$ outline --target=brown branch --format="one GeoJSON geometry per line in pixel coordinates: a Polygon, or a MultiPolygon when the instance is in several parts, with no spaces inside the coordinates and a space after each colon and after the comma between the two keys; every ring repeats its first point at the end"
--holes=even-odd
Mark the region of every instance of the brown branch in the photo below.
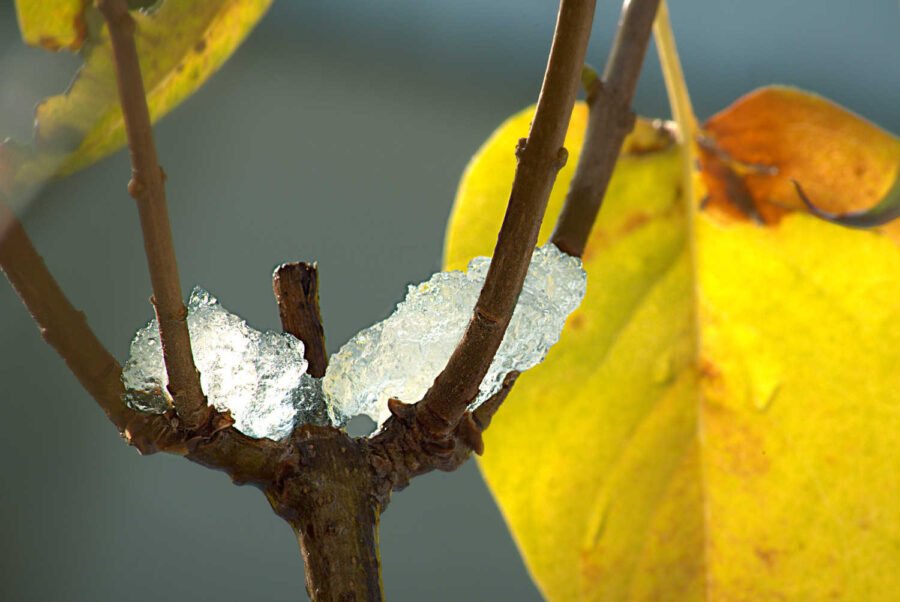
{"type": "Polygon", "coordinates": [[[272,441],[252,439],[227,426],[227,421],[218,421],[217,431],[211,439],[190,439],[173,427],[169,416],[143,413],[129,408],[123,401],[124,387],[121,380],[121,366],[102,344],[87,324],[84,314],[76,309],[67,298],[34,247],[21,224],[4,204],[0,201],[0,226],[4,233],[0,239],[0,267],[37,324],[45,341],[60,355],[74,375],[128,442],[144,454],[162,451],[185,454],[194,462],[227,472],[235,482],[263,485],[274,479],[276,462],[283,451],[272,441]]]}
{"type": "Polygon", "coordinates": [[[503,403],[515,384],[520,374],[514,371],[507,374],[499,391],[491,397],[486,400],[472,413],[475,425],[482,431],[488,428],[494,416],[503,403]]]}
{"type": "Polygon", "coordinates": [[[589,88],[587,100],[589,115],[584,144],[563,208],[551,240],[561,250],[573,256],[581,256],[600,208],[624,140],[633,127],[635,117],[630,109],[658,5],[660,0],[632,0],[624,3],[620,22],[602,80],[594,79],[589,88]]]}
{"type": "Polygon", "coordinates": [[[417,405],[417,415],[427,429],[438,438],[452,431],[475,396],[501,342],[518,299],[537,239],[540,226],[550,193],[558,171],[565,161],[566,153],[563,144],[574,103],[591,29],[595,5],[594,0],[562,0],[549,58],[531,130],[527,139],[520,140],[516,153],[518,162],[507,209],[487,276],[466,332],[445,367],[423,399],[417,405]]]}
{"type": "Polygon", "coordinates": [[[266,439],[255,439],[243,434],[232,426],[228,426],[207,437],[201,437],[186,443],[185,456],[190,460],[205,467],[222,471],[229,475],[235,484],[252,484],[262,489],[270,485],[276,476],[281,458],[286,447],[281,443],[266,439]]]}
{"type": "Polygon", "coordinates": [[[287,452],[283,457],[276,480],[265,492],[275,512],[291,525],[299,541],[306,571],[307,594],[313,602],[363,600],[375,602],[383,599],[377,531],[381,507],[373,497],[373,474],[369,467],[365,441],[352,439],[336,428],[305,424],[300,426],[292,433],[287,452]]]}
{"type": "Polygon", "coordinates": [[[87,392],[93,397],[109,419],[131,444],[144,454],[149,454],[174,444],[168,422],[164,417],[140,413],[128,407],[123,401],[124,387],[121,380],[121,366],[102,344],[90,328],[83,313],[75,308],[68,299],[36,250],[21,224],[4,203],[0,202],[0,267],[36,323],[45,341],[58,353],[87,392]]]}
{"type": "Polygon", "coordinates": [[[42,337],[61,357],[85,389],[97,402],[121,433],[138,413],[123,402],[124,388],[120,379],[121,366],[97,338],[88,325],[84,315],[71,304],[37,252],[21,224],[4,204],[0,203],[0,224],[4,225],[5,234],[0,239],[0,267],[39,327],[42,337]]]}
{"type": "Polygon", "coordinates": [[[132,178],[127,189],[137,202],[153,293],[152,301],[157,315],[165,365],[175,409],[186,430],[197,431],[210,425],[214,412],[207,404],[193,359],[178,271],[168,214],[164,183],[165,176],[158,161],[134,37],[135,24],[124,0],[98,0],[97,5],[107,22],[113,53],[119,94],[132,163],[132,178]]]}
{"type": "Polygon", "coordinates": [[[318,275],[316,265],[302,262],[283,264],[276,269],[273,276],[273,289],[278,305],[280,317],[284,331],[293,335],[304,343],[304,355],[309,364],[307,372],[313,377],[322,378],[325,374],[327,366],[327,358],[324,332],[320,313],[318,291],[318,275]]]}

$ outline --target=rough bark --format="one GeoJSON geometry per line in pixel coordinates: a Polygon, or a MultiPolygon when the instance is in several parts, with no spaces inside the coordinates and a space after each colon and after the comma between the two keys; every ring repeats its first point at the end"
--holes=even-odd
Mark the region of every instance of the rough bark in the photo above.
{"type": "Polygon", "coordinates": [[[304,343],[304,355],[309,364],[307,372],[312,376],[319,378],[324,376],[327,366],[327,358],[324,332],[320,312],[318,292],[318,273],[316,265],[303,262],[285,263],[276,268],[273,277],[273,291],[275,295],[284,332],[290,333],[304,343]]]}
{"type": "Polygon", "coordinates": [[[378,601],[383,599],[377,540],[378,519],[382,509],[373,496],[374,476],[368,465],[365,444],[352,439],[337,429],[304,424],[293,433],[289,451],[282,457],[274,484],[266,492],[273,509],[291,525],[298,539],[305,564],[306,587],[311,600],[318,602],[378,601]]]}

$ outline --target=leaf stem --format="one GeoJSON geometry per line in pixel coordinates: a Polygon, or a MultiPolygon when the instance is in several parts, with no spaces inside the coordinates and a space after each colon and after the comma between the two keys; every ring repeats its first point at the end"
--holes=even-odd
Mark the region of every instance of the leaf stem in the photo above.
{"type": "Polygon", "coordinates": [[[178,416],[186,430],[193,432],[210,425],[214,412],[207,403],[200,384],[199,374],[194,363],[186,320],[187,311],[184,305],[170,225],[164,185],[165,175],[159,165],[134,37],[135,24],[124,0],[98,0],[97,4],[107,23],[113,52],[119,95],[132,162],[132,178],[128,187],[137,204],[153,292],[152,300],[158,321],[165,365],[169,381],[168,387],[178,416]]]}
{"type": "Polygon", "coordinates": [[[656,44],[673,118],[679,129],[680,140],[685,146],[687,168],[692,174],[697,155],[696,143],[699,126],[692,105],[678,53],[674,35],[671,24],[666,0],[661,0],[656,19],[653,27],[656,44]]]}

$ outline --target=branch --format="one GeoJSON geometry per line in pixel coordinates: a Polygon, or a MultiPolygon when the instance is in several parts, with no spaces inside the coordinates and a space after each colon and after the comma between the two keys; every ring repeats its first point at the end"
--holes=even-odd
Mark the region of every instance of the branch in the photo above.
{"type": "Polygon", "coordinates": [[[438,438],[445,436],[453,430],[474,398],[502,340],[521,291],[550,193],[558,171],[565,162],[566,154],[563,144],[574,103],[591,29],[595,5],[594,0],[562,0],[549,58],[531,130],[527,139],[520,140],[516,153],[518,162],[506,213],[485,282],[466,331],[443,371],[436,378],[433,385],[416,407],[418,418],[428,432],[438,438]]]}
{"type": "Polygon", "coordinates": [[[283,264],[276,269],[273,278],[273,290],[278,304],[279,312],[284,332],[290,333],[304,343],[305,357],[309,364],[308,372],[312,377],[321,378],[326,374],[327,358],[324,332],[320,313],[318,291],[318,277],[316,265],[301,262],[283,264]]]}
{"type": "Polygon", "coordinates": [[[21,224],[5,205],[0,204],[0,224],[4,225],[4,233],[0,241],[0,267],[39,327],[42,337],[59,354],[82,385],[97,402],[121,433],[137,412],[127,407],[123,400],[124,388],[120,379],[121,367],[90,329],[84,315],[71,304],[37,252],[21,224]]]}
{"type": "Polygon", "coordinates": [[[63,359],[70,370],[120,432],[143,453],[153,453],[168,438],[167,423],[162,417],[143,414],[128,407],[123,401],[124,387],[121,381],[121,367],[88,326],[85,316],[72,305],[37,252],[21,224],[7,207],[0,201],[0,267],[37,324],[44,339],[63,359]]]}
{"type": "Polygon", "coordinates": [[[620,22],[602,80],[596,78],[589,84],[587,100],[589,115],[584,144],[564,205],[550,241],[569,255],[581,257],[599,210],[624,140],[633,127],[635,118],[631,106],[647,47],[659,0],[633,0],[624,3],[620,22]]]}
{"type": "Polygon", "coordinates": [[[273,441],[252,439],[231,428],[227,419],[217,421],[212,438],[190,439],[173,428],[169,416],[143,413],[129,408],[123,401],[124,387],[121,380],[121,366],[102,344],[87,324],[84,314],[76,309],[67,298],[34,247],[21,224],[4,204],[0,201],[0,267],[37,324],[45,341],[60,355],[74,375],[128,442],[144,454],[162,451],[185,454],[194,462],[227,472],[235,482],[263,485],[274,479],[276,465],[282,451],[273,441]]]}
{"type": "Polygon", "coordinates": [[[168,387],[178,416],[187,431],[193,432],[209,426],[215,412],[207,404],[193,358],[186,320],[187,310],[184,306],[168,214],[164,184],[165,177],[158,161],[134,37],[135,24],[124,0],[98,0],[97,4],[107,23],[113,51],[119,94],[132,161],[132,178],[127,189],[137,202],[153,293],[152,300],[158,321],[165,365],[169,381],[168,387]]]}

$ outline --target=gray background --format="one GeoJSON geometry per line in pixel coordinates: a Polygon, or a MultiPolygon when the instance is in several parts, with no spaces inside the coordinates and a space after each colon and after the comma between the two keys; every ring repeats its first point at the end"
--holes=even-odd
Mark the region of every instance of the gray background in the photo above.
{"type": "MultiPolygon", "coordinates": [[[[320,261],[325,327],[332,352],[356,331],[385,316],[410,282],[420,281],[439,268],[444,226],[459,176],[469,157],[498,123],[536,98],[557,5],[550,0],[397,0],[374,2],[280,0],[230,63],[194,97],[157,127],[157,142],[168,174],[172,216],[184,287],[201,283],[257,328],[279,327],[269,279],[274,264],[301,259],[320,261]]],[[[302,568],[295,540],[255,489],[233,487],[226,477],[164,455],[142,458],[120,442],[102,414],[43,341],[9,286],[0,286],[0,600],[56,601],[224,600],[295,600],[302,597],[302,568]]],[[[823,94],[894,131],[900,130],[900,34],[896,0],[761,0],[675,1],[673,19],[699,114],[705,117],[758,84],[788,82],[823,94]]],[[[391,600],[531,600],[539,598],[473,462],[454,474],[429,474],[395,497],[383,518],[381,536],[385,587],[391,600]]],[[[39,249],[75,304],[85,310],[102,341],[124,360],[130,336],[150,315],[148,284],[134,208],[125,191],[128,158],[121,152],[89,170],[51,186],[31,204],[23,218],[39,249]]],[[[11,1],[0,6],[0,134],[28,138],[33,102],[64,87],[78,59],[25,48],[19,42],[11,1]]],[[[636,99],[637,110],[650,116],[668,114],[655,58],[651,60],[636,99]]],[[[600,5],[589,61],[602,66],[618,7],[604,0],[600,5]]]]}

